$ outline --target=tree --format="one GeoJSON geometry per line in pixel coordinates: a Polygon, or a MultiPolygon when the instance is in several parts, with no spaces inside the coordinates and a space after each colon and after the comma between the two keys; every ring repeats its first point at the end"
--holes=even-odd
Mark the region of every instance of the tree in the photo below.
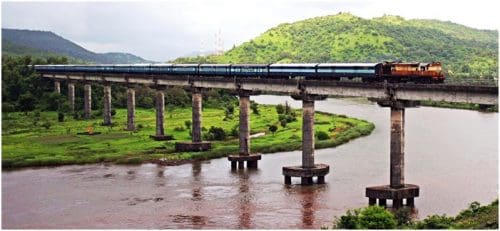
{"type": "Polygon", "coordinates": [[[258,107],[258,103],[254,102],[256,101],[251,101],[250,107],[253,113],[253,114],[258,115],[260,114],[258,107]]]}
{"type": "Polygon", "coordinates": [[[19,108],[20,110],[26,113],[29,111],[32,111],[35,107],[36,102],[36,98],[29,92],[27,92],[21,95],[20,96],[18,102],[19,108]]]}

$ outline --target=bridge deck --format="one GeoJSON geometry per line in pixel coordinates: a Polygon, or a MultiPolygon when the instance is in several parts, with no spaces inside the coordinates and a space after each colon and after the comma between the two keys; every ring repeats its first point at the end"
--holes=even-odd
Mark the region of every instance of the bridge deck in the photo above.
{"type": "Polygon", "coordinates": [[[302,78],[288,79],[278,79],[247,77],[213,77],[191,76],[179,76],[140,74],[78,73],[52,73],[39,71],[43,77],[58,80],[87,81],[118,83],[125,84],[140,84],[150,86],[179,86],[205,88],[214,88],[234,90],[240,90],[261,91],[273,93],[298,94],[302,93],[323,95],[342,96],[364,97],[378,99],[412,100],[417,101],[423,100],[453,102],[482,104],[487,105],[494,105],[498,104],[498,86],[465,85],[396,83],[367,83],[351,81],[341,81],[307,80],[302,78]]]}

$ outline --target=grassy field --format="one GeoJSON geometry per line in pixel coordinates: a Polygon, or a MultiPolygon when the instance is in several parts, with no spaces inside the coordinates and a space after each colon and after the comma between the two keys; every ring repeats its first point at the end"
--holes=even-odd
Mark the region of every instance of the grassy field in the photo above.
{"type": "MultiPolygon", "coordinates": [[[[57,112],[31,112],[27,114],[20,112],[2,113],[2,167],[7,168],[12,168],[34,166],[48,166],[72,164],[82,164],[103,162],[126,163],[132,164],[158,160],[165,157],[169,164],[181,163],[190,160],[215,158],[238,153],[238,137],[229,137],[224,141],[214,142],[211,151],[195,153],[188,152],[175,154],[174,145],[176,141],[190,141],[190,132],[185,125],[185,121],[191,119],[191,108],[178,108],[165,113],[166,134],[173,135],[174,141],[154,141],[148,137],[155,132],[155,109],[136,109],[136,126],[140,128],[136,132],[124,131],[126,124],[126,109],[117,109],[113,119],[114,127],[101,126],[102,117],[91,120],[75,120],[67,115],[64,122],[57,122],[57,112]],[[91,126],[94,132],[102,132],[98,135],[77,135],[78,132],[85,132],[91,126]]],[[[278,123],[278,115],[274,106],[259,105],[260,115],[251,114],[251,134],[266,132],[264,136],[252,138],[251,147],[252,152],[268,153],[301,149],[301,112],[297,110],[297,121],[291,122],[284,128],[278,123]],[[278,125],[278,130],[273,134],[269,132],[268,127],[272,124],[278,125]]],[[[346,142],[357,137],[370,134],[374,127],[372,123],[340,115],[335,115],[317,112],[315,118],[315,131],[326,131],[331,138],[316,142],[316,148],[332,147],[346,142]]],[[[211,126],[222,127],[229,135],[234,126],[238,126],[238,111],[237,106],[231,119],[224,120],[224,113],[223,109],[204,108],[202,125],[205,133],[211,126]]]]}

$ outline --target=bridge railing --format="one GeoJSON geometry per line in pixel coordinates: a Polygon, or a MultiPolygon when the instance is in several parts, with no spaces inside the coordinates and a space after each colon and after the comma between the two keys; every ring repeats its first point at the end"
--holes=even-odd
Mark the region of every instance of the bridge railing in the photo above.
{"type": "Polygon", "coordinates": [[[484,78],[456,78],[450,77],[445,80],[445,84],[462,85],[472,85],[491,86],[498,86],[498,77],[484,78]]]}

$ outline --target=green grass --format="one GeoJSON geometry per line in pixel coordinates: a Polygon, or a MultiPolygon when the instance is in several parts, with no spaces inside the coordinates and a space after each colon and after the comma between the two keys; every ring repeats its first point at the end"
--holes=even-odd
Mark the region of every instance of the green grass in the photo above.
{"type": "MultiPolygon", "coordinates": [[[[191,108],[177,108],[171,111],[167,111],[165,117],[165,133],[174,136],[174,141],[154,141],[148,137],[155,133],[155,109],[136,109],[136,126],[143,126],[137,132],[123,131],[126,126],[126,109],[117,109],[117,114],[113,118],[114,127],[101,126],[102,118],[98,118],[90,120],[75,120],[67,115],[64,122],[57,122],[57,112],[41,112],[37,123],[34,111],[26,114],[20,112],[2,113],[2,167],[11,168],[35,166],[51,166],[73,164],[83,164],[103,162],[110,162],[126,164],[137,164],[166,157],[170,161],[208,159],[222,157],[238,152],[238,137],[230,137],[224,141],[214,142],[211,151],[197,153],[193,152],[175,153],[174,149],[175,141],[190,141],[189,129],[185,128],[184,121],[191,119],[191,108]],[[101,134],[91,136],[75,135],[79,132],[85,132],[88,127],[92,127],[94,132],[101,132],[101,134]],[[47,122],[51,124],[49,130],[41,125],[47,122]],[[175,129],[183,126],[185,129],[175,129]]],[[[251,114],[251,133],[266,132],[264,136],[252,138],[251,143],[252,152],[268,153],[301,149],[301,113],[297,111],[297,121],[287,124],[286,128],[281,127],[278,122],[278,115],[274,106],[259,105],[260,115],[251,114]],[[278,130],[274,135],[267,130],[270,124],[278,124],[278,130]]],[[[362,120],[318,112],[315,117],[316,121],[315,126],[316,131],[321,130],[330,133],[330,139],[316,142],[316,148],[334,147],[357,137],[369,134],[375,128],[373,124],[362,120]]],[[[222,127],[228,134],[238,123],[238,111],[237,106],[232,119],[224,120],[224,113],[223,109],[204,108],[203,112],[202,125],[208,130],[211,126],[222,127]]]]}

